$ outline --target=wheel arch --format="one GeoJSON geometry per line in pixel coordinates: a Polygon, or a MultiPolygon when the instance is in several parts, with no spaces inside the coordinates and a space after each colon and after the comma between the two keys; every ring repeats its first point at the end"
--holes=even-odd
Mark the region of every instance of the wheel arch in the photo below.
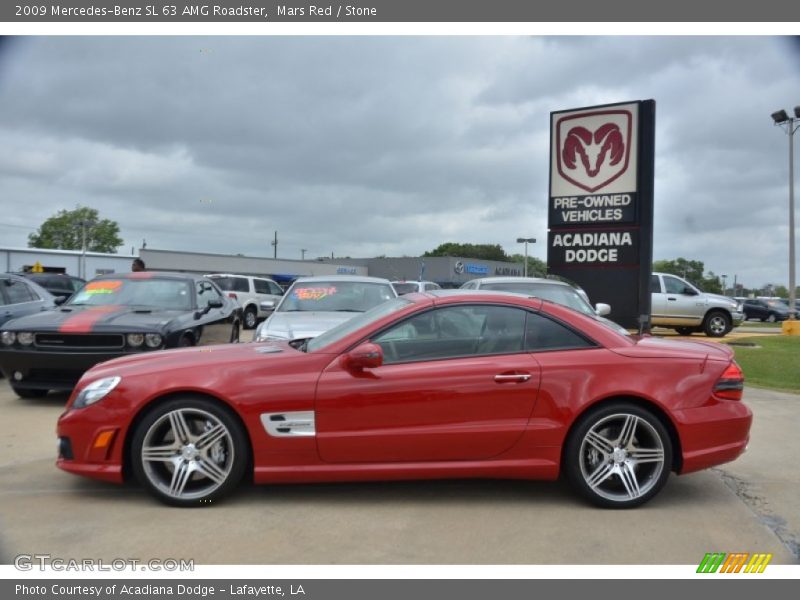
{"type": "Polygon", "coordinates": [[[248,428],[239,414],[229,402],[210,393],[193,390],[178,390],[166,393],[151,400],[139,408],[127,428],[123,444],[122,459],[122,472],[124,481],[129,481],[133,478],[131,446],[135,431],[141,421],[153,410],[169,401],[188,397],[199,398],[211,401],[224,410],[240,425],[244,433],[247,444],[248,454],[245,470],[245,475],[248,480],[252,480],[254,465],[254,456],[252,440],[248,428]]]}
{"type": "Polygon", "coordinates": [[[656,417],[665,427],[669,435],[673,448],[671,469],[678,474],[682,469],[682,449],[680,439],[675,424],[662,407],[650,400],[639,396],[622,394],[610,396],[587,405],[575,416],[566,433],[561,448],[559,471],[563,471],[567,442],[580,422],[588,416],[608,405],[618,402],[626,402],[648,411],[656,417]]]}

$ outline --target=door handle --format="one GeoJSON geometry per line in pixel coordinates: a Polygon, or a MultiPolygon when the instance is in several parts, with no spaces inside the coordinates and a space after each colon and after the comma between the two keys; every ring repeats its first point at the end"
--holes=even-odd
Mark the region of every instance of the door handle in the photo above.
{"type": "Polygon", "coordinates": [[[498,383],[514,383],[512,382],[520,383],[525,382],[529,380],[531,376],[530,374],[499,374],[494,376],[494,380],[498,383]]]}
{"type": "Polygon", "coordinates": [[[675,301],[678,299],[674,297],[670,297],[666,300],[671,301],[675,301]]]}

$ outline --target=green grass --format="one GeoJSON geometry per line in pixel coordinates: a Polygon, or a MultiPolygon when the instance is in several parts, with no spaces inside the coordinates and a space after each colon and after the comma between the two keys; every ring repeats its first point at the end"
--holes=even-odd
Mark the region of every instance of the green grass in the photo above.
{"type": "Polygon", "coordinates": [[[751,321],[746,321],[741,323],[740,327],[747,327],[770,328],[780,328],[782,323],[778,322],[774,323],[764,322],[753,320],[749,320],[751,321]]]}
{"type": "Polygon", "coordinates": [[[740,338],[732,340],[737,362],[744,372],[746,385],[796,392],[800,392],[800,336],[777,335],[740,338]],[[744,343],[753,343],[759,347],[748,347],[736,345],[744,343]]]}

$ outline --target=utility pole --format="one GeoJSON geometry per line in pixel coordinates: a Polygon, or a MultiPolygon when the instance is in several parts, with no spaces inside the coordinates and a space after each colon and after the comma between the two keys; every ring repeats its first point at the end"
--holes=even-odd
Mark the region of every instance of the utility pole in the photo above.
{"type": "Polygon", "coordinates": [[[272,244],[274,250],[273,254],[273,258],[277,258],[278,235],[278,234],[277,230],[274,233],[274,240],[271,242],[271,246],[272,244]]]}
{"type": "Polygon", "coordinates": [[[301,260],[305,260],[305,254],[307,250],[305,249],[301,249],[301,260]]]}

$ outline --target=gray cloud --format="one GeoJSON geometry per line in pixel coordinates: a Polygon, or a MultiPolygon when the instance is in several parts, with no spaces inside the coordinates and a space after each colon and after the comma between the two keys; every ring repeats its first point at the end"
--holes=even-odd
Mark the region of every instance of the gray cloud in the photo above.
{"type": "MultiPolygon", "coordinates": [[[[126,250],[145,239],[154,248],[270,255],[272,231],[279,230],[279,255],[298,259],[302,247],[311,255],[415,255],[446,241],[501,244],[510,252],[520,251],[514,241],[521,234],[545,241],[550,110],[652,97],[657,103],[657,140],[655,258],[699,258],[709,269],[752,285],[788,281],[787,156],[785,136],[770,124],[769,113],[799,104],[800,48],[794,39],[749,37],[66,37],[8,38],[0,46],[0,135],[4,145],[0,157],[0,238],[2,245],[25,245],[27,232],[57,210],[85,203],[120,223],[126,250]]],[[[544,242],[531,250],[544,259],[544,242]]]]}

